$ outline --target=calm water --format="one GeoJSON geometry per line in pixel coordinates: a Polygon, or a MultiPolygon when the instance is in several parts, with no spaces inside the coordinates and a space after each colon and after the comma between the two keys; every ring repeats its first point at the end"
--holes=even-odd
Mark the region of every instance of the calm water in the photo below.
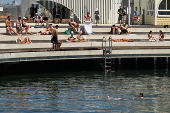
{"type": "Polygon", "coordinates": [[[10,76],[0,76],[0,112],[38,112],[66,112],[64,113],[71,112],[75,113],[82,112],[88,112],[127,113],[168,113],[170,110],[170,78],[168,68],[164,69],[138,70],[118,70],[114,73],[106,75],[102,72],[66,72],[47,73],[41,74],[20,75],[10,76]],[[144,99],[139,99],[138,96],[139,93],[144,93],[144,99]],[[123,100],[117,100],[114,98],[123,98],[123,100]]]}

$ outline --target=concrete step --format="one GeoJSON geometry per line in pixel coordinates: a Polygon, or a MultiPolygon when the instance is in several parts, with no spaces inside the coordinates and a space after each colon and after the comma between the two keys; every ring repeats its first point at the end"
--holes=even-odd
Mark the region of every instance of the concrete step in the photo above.
{"type": "MultiPolygon", "coordinates": [[[[157,33],[161,30],[166,33],[170,33],[170,28],[165,28],[167,29],[163,28],[129,28],[128,30],[132,32],[133,33],[148,33],[149,31],[153,31],[153,33],[157,33]]],[[[110,32],[110,28],[92,28],[92,31],[95,33],[109,33],[110,32]]],[[[29,31],[35,33],[40,32],[40,31],[44,32],[46,28],[30,28],[29,31]]],[[[67,28],[59,28],[58,31],[60,33],[65,33],[65,31],[70,29],[69,25],[67,28]]],[[[0,28],[0,33],[6,33],[6,29],[4,28],[0,28]]],[[[14,29],[16,30],[15,27],[14,29]]],[[[83,28],[82,29],[83,31],[83,28]]]]}
{"type": "MultiPolygon", "coordinates": [[[[170,41],[165,41],[167,42],[115,42],[113,43],[113,47],[118,48],[122,47],[125,48],[132,48],[134,49],[139,47],[148,48],[148,47],[151,48],[160,48],[164,47],[168,48],[170,47],[169,44],[170,46],[170,41]]],[[[50,43],[32,43],[30,44],[0,44],[0,49],[1,51],[11,49],[9,50],[16,49],[44,49],[44,48],[48,49],[52,47],[52,44],[50,43]]],[[[61,48],[101,48],[102,46],[102,42],[74,42],[68,43],[70,42],[66,42],[62,44],[61,48]]],[[[107,46],[109,45],[107,41],[107,46]]]]}
{"type": "MultiPolygon", "coordinates": [[[[141,40],[146,39],[146,40],[148,39],[147,34],[143,35],[130,34],[128,35],[114,35],[105,34],[101,35],[84,35],[82,36],[86,39],[95,40],[93,41],[98,40],[102,40],[104,36],[108,41],[109,37],[111,37],[113,39],[137,39],[141,40]]],[[[33,42],[34,40],[37,41],[47,41],[51,40],[51,35],[23,35],[23,39],[25,37],[30,37],[30,38],[33,42]]],[[[0,42],[3,41],[16,41],[17,38],[18,40],[18,36],[14,35],[13,36],[9,35],[1,35],[0,38],[0,42]]],[[[59,40],[67,40],[69,36],[69,35],[59,35],[59,40]]],[[[165,34],[165,39],[170,39],[170,35],[169,34],[165,34]]],[[[158,38],[159,35],[157,34],[153,34],[154,37],[158,38]]],[[[78,35],[74,35],[75,39],[77,36],[78,35]]]]}

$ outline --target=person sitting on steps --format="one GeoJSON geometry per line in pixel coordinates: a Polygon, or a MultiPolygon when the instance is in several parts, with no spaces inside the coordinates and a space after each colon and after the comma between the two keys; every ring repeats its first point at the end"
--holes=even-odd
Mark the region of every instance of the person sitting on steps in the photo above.
{"type": "Polygon", "coordinates": [[[122,26],[120,26],[121,32],[123,34],[130,34],[132,32],[128,31],[128,28],[131,28],[125,24],[122,26]]]}
{"type": "Polygon", "coordinates": [[[16,27],[17,33],[22,34],[22,31],[26,30],[22,27],[22,24],[21,17],[19,16],[16,22],[16,27]]]}
{"type": "Polygon", "coordinates": [[[152,31],[150,31],[148,35],[149,42],[150,41],[156,41],[156,37],[155,39],[152,35],[152,31]]]}
{"type": "Polygon", "coordinates": [[[77,39],[81,42],[87,42],[91,40],[89,39],[87,39],[83,38],[82,33],[83,32],[78,32],[79,34],[77,37],[77,39]]]}
{"type": "Polygon", "coordinates": [[[25,37],[24,39],[21,35],[21,37],[18,37],[17,41],[16,39],[16,43],[32,43],[29,37],[25,37]]]}
{"type": "Polygon", "coordinates": [[[164,34],[160,29],[159,34],[159,38],[158,36],[159,41],[164,41],[164,34]]]}
{"type": "Polygon", "coordinates": [[[15,34],[20,35],[22,34],[18,34],[12,27],[10,17],[9,15],[5,21],[6,29],[7,29],[9,34],[12,35],[11,31],[13,31],[15,34]]]}
{"type": "Polygon", "coordinates": [[[28,31],[30,27],[29,25],[26,25],[26,21],[24,21],[28,18],[23,17],[22,22],[22,26],[25,30],[25,33],[27,36],[28,32],[28,31]]]}
{"type": "Polygon", "coordinates": [[[116,27],[115,25],[112,25],[111,29],[110,34],[119,34],[119,36],[121,32],[119,28],[120,27],[116,27]]]}

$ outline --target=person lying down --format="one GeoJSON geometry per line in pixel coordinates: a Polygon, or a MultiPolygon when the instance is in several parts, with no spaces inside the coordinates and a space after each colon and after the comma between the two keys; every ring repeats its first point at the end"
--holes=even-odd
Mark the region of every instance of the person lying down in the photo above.
{"type": "Polygon", "coordinates": [[[83,32],[79,32],[79,36],[78,34],[77,38],[74,38],[73,34],[72,34],[67,38],[69,39],[65,41],[69,42],[87,42],[91,40],[89,39],[87,39],[83,38],[82,33],[83,32]]]}
{"type": "Polygon", "coordinates": [[[110,41],[117,42],[133,42],[133,40],[131,39],[125,39],[121,38],[123,39],[110,39],[110,41]]]}
{"type": "Polygon", "coordinates": [[[22,37],[18,37],[18,40],[17,38],[16,43],[32,43],[29,37],[25,37],[25,38],[21,36],[22,37]]]}

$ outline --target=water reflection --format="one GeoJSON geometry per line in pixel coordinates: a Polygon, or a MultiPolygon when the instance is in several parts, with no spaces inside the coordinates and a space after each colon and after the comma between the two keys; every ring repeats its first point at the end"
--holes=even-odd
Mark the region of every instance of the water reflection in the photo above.
{"type": "Polygon", "coordinates": [[[156,70],[157,74],[155,76],[155,70],[147,70],[147,72],[144,70],[136,71],[136,72],[128,70],[121,70],[111,74],[105,75],[100,72],[84,72],[56,73],[35,75],[11,76],[5,77],[1,77],[0,84],[0,112],[44,112],[42,111],[51,112],[114,112],[118,113],[125,112],[135,113],[144,112],[169,112],[170,90],[170,78],[164,74],[162,70],[156,70]],[[139,99],[137,94],[144,93],[144,99],[139,99]],[[114,98],[121,98],[124,100],[117,100],[114,98]]]}

